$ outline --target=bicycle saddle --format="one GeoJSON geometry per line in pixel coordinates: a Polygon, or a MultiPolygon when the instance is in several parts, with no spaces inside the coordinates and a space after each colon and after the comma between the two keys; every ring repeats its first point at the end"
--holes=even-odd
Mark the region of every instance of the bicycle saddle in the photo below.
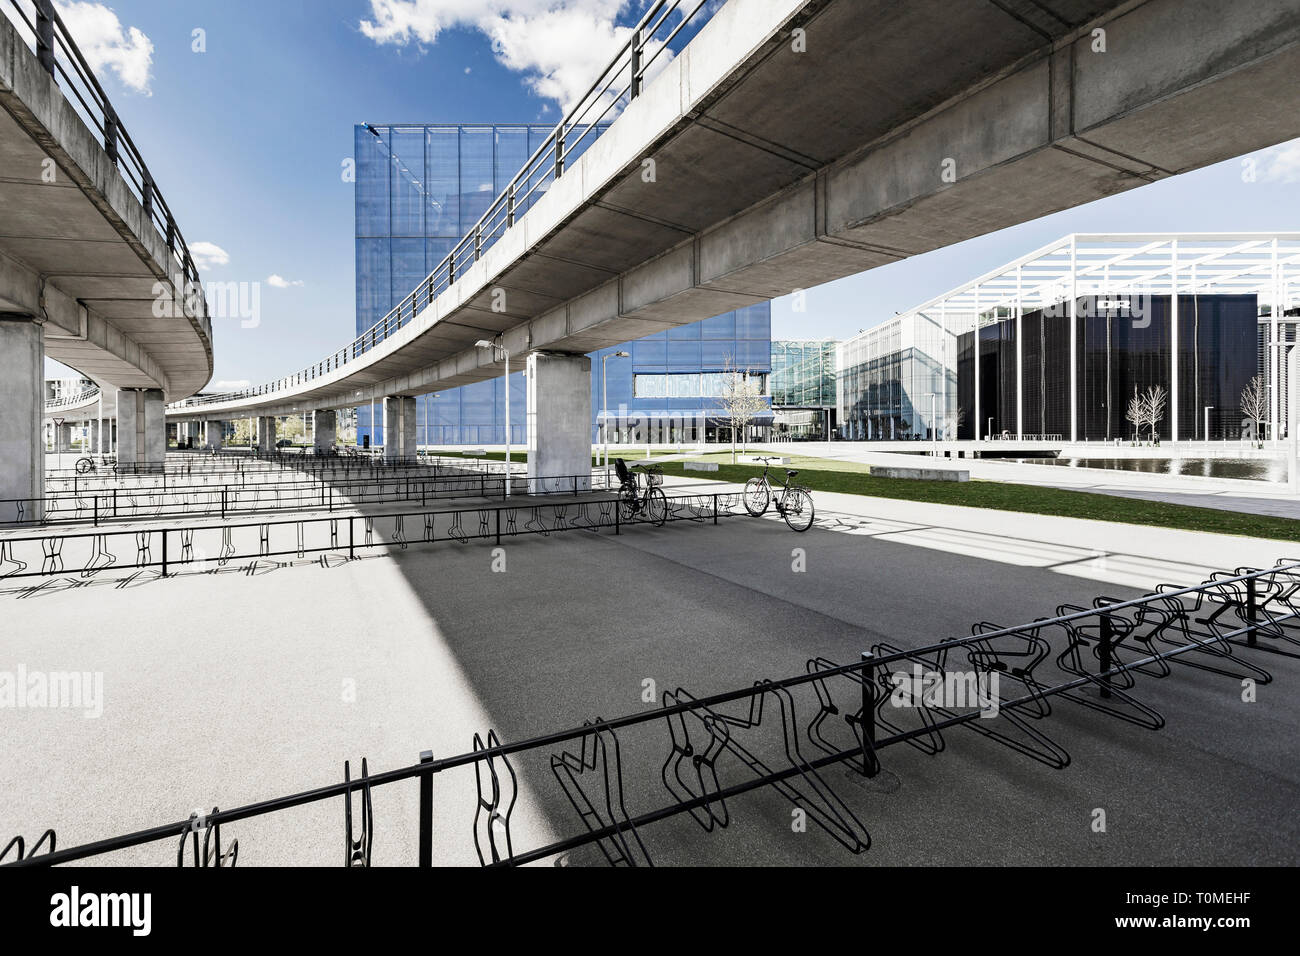
{"type": "Polygon", "coordinates": [[[797,476],[799,472],[796,470],[792,470],[786,469],[786,475],[791,478],[797,476]]]}

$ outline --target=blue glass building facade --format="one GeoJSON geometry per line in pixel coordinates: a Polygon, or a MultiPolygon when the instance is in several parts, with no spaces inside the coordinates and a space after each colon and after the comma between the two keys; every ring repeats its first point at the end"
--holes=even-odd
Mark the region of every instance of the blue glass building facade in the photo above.
{"type": "MultiPolygon", "coordinates": [[[[552,130],[548,125],[417,125],[360,125],[355,128],[356,327],[358,336],[378,322],[438,265],[459,239],[467,233],[552,130]]],[[[632,355],[606,362],[611,441],[677,440],[698,441],[717,438],[720,373],[730,367],[760,377],[764,395],[771,366],[770,304],[762,303],[592,353],[593,441],[602,420],[602,356],[621,350],[632,355]]],[[[499,378],[417,398],[417,440],[420,445],[497,445],[506,442],[504,382],[499,378]]],[[[510,441],[518,446],[526,443],[526,393],[522,370],[510,376],[510,441]]],[[[364,405],[357,412],[357,443],[383,444],[382,408],[364,405]]],[[[752,424],[760,429],[771,422],[767,412],[752,424]]]]}

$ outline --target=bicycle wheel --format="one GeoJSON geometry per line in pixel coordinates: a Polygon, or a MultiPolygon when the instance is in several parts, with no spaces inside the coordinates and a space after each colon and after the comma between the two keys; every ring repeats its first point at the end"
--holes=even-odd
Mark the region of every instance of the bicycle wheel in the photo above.
{"type": "Polygon", "coordinates": [[[760,478],[755,477],[748,480],[745,485],[743,499],[746,510],[753,516],[760,516],[766,512],[770,502],[770,493],[767,483],[760,478]]]}
{"type": "Polygon", "coordinates": [[[623,521],[632,521],[639,509],[639,499],[635,488],[628,485],[620,487],[618,505],[620,516],[623,521]]]}
{"type": "Polygon", "coordinates": [[[786,497],[784,504],[783,515],[788,527],[797,532],[806,531],[811,525],[814,519],[814,505],[810,494],[805,489],[792,489],[786,497]]]}
{"type": "Polygon", "coordinates": [[[95,466],[94,461],[90,458],[84,457],[77,460],[75,467],[76,473],[83,475],[95,470],[95,466]]]}
{"type": "Polygon", "coordinates": [[[666,521],[668,513],[668,505],[665,493],[660,487],[650,489],[646,506],[648,518],[657,526],[662,526],[666,521]]]}

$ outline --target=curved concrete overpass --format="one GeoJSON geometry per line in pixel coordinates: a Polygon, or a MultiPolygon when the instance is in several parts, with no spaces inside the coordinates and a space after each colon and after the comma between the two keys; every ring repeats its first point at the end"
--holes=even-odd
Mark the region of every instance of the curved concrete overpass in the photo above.
{"type": "Polygon", "coordinates": [[[0,435],[0,497],[41,497],[39,430],[43,407],[43,358],[54,358],[109,388],[133,390],[139,415],[132,419],[129,455],[142,460],[163,430],[162,402],[192,396],[210,379],[213,366],[212,330],[196,269],[174,219],[137,148],[48,0],[29,5],[0,2],[0,140],[0,378],[8,404],[0,435]]]}
{"type": "MultiPolygon", "coordinates": [[[[516,193],[530,187],[528,167],[444,264],[375,329],[309,368],[257,388],[171,407],[168,416],[184,419],[272,416],[386,400],[400,413],[403,398],[500,375],[502,353],[474,345],[493,338],[516,356],[590,351],[955,243],[1300,135],[1300,115],[1285,105],[1300,100],[1300,0],[1248,5],[1217,0],[1007,0],[995,3],[730,0],[582,154],[571,160],[553,142],[530,162],[536,172],[558,154],[562,170],[516,219],[516,193]]],[[[534,406],[546,400],[530,380],[530,444],[534,406]]]]}

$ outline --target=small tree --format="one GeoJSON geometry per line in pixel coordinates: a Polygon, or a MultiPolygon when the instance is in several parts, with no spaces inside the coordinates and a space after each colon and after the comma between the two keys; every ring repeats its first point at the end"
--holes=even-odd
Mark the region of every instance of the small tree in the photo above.
{"type": "Polygon", "coordinates": [[[1136,385],[1134,385],[1134,394],[1128,405],[1126,413],[1126,420],[1134,426],[1134,441],[1139,440],[1139,432],[1146,419],[1146,409],[1144,399],[1138,394],[1136,385]]]}
{"type": "Polygon", "coordinates": [[[964,424],[967,418],[967,409],[958,405],[954,416],[946,416],[946,421],[944,427],[940,430],[943,440],[956,440],[958,436],[960,427],[964,424]]]}
{"type": "Polygon", "coordinates": [[[1263,423],[1266,419],[1268,414],[1267,388],[1261,375],[1254,375],[1240,395],[1240,406],[1242,415],[1252,423],[1256,441],[1262,441],[1263,435],[1263,423]]]}
{"type": "Polygon", "coordinates": [[[1156,385],[1148,388],[1142,397],[1145,423],[1148,425],[1153,443],[1158,441],[1156,429],[1163,418],[1167,401],[1167,390],[1162,386],[1156,385]]]}
{"type": "Polygon", "coordinates": [[[736,461],[736,446],[738,429],[747,443],[748,426],[765,407],[758,379],[749,369],[738,369],[728,358],[722,376],[720,403],[731,430],[733,465],[736,461]]]}

